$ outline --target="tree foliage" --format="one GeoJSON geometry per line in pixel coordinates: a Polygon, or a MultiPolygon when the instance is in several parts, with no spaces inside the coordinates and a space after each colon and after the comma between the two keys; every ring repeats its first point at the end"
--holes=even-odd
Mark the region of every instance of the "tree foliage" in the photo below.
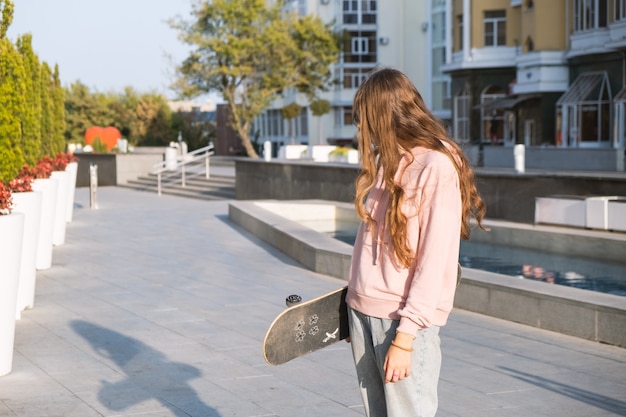
{"type": "Polygon", "coordinates": [[[83,143],[86,130],[92,126],[113,126],[119,129],[123,137],[129,140],[131,144],[139,146],[163,146],[176,139],[176,131],[172,121],[172,114],[165,96],[155,93],[146,93],[140,94],[130,87],[125,88],[123,93],[109,93],[91,92],[87,86],[77,81],[66,90],[65,99],[65,137],[68,141],[83,143]]]}
{"type": "Polygon", "coordinates": [[[20,118],[25,112],[25,88],[24,81],[25,75],[23,66],[21,62],[21,57],[10,41],[4,37],[0,41],[0,181],[7,182],[13,180],[25,162],[21,146],[22,131],[20,118]]]}
{"type": "Polygon", "coordinates": [[[0,0],[0,8],[1,12],[0,17],[0,39],[6,38],[6,34],[10,25],[11,25],[13,19],[14,7],[14,3],[10,0],[0,0]]]}
{"type": "Polygon", "coordinates": [[[25,83],[25,112],[22,121],[23,134],[22,141],[22,148],[24,155],[25,163],[30,166],[34,166],[41,155],[41,143],[40,139],[41,135],[41,83],[40,79],[41,65],[39,59],[32,49],[32,35],[26,34],[17,39],[17,47],[22,57],[26,76],[25,83]]]}
{"type": "Polygon", "coordinates": [[[210,92],[218,91],[227,103],[233,129],[238,133],[249,156],[259,157],[250,139],[251,126],[254,119],[287,89],[294,88],[306,94],[311,100],[330,80],[330,65],[338,59],[337,39],[330,29],[318,18],[309,16],[299,17],[293,13],[282,13],[279,2],[269,6],[265,0],[213,0],[194,5],[191,22],[180,19],[169,21],[172,27],[179,30],[180,38],[194,48],[178,69],[179,78],[175,86],[183,96],[191,97],[210,92]]]}

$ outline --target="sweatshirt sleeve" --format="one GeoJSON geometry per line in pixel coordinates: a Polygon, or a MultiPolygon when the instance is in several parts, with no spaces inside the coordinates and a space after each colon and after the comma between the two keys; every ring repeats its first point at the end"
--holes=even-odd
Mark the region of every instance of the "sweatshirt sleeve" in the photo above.
{"type": "Polygon", "coordinates": [[[421,170],[417,182],[417,188],[409,204],[417,204],[414,210],[416,214],[408,218],[408,238],[415,251],[416,257],[414,270],[410,281],[405,304],[398,312],[400,319],[399,331],[415,335],[419,329],[430,327],[436,314],[447,314],[451,311],[456,287],[456,275],[459,252],[461,219],[461,200],[458,175],[450,160],[444,155],[436,153],[435,161],[428,164],[425,169],[421,170]]]}

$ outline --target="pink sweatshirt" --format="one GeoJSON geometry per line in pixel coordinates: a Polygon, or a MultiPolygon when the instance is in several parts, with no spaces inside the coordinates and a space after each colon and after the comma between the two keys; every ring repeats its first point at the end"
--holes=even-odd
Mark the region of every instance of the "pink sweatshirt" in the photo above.
{"type": "Polygon", "coordinates": [[[409,165],[406,155],[401,160],[396,179],[405,190],[405,198],[402,209],[407,218],[407,232],[410,249],[417,255],[409,268],[401,267],[395,259],[392,240],[384,225],[385,214],[388,204],[388,197],[382,177],[382,171],[378,173],[376,186],[372,189],[366,201],[366,208],[377,222],[377,230],[368,230],[367,223],[362,222],[355,241],[346,301],[351,308],[373,317],[400,320],[399,331],[415,335],[418,330],[434,325],[441,326],[445,324],[452,309],[456,285],[460,238],[462,205],[457,171],[448,156],[440,152],[418,147],[412,150],[414,161],[409,165]]]}

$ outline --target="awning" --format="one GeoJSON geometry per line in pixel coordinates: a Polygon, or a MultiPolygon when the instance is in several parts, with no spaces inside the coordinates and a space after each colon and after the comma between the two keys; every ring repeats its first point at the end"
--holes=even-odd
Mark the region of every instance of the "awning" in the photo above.
{"type": "Polygon", "coordinates": [[[523,95],[519,95],[509,96],[499,99],[490,102],[483,105],[478,105],[474,106],[475,109],[479,109],[482,107],[487,111],[499,110],[504,109],[512,109],[521,103],[528,100],[541,98],[541,94],[525,94],[523,95]]]}
{"type": "Polygon", "coordinates": [[[626,87],[624,87],[618,92],[614,99],[615,102],[625,102],[626,100],[626,87]]]}
{"type": "Polygon", "coordinates": [[[596,72],[589,72],[579,75],[564,94],[559,98],[556,104],[559,105],[578,105],[586,103],[596,103],[603,100],[603,93],[605,88],[609,88],[608,77],[606,71],[600,71],[596,72]]]}
{"type": "Polygon", "coordinates": [[[527,95],[509,96],[501,99],[495,100],[485,105],[485,108],[489,110],[508,109],[512,109],[521,103],[528,100],[541,98],[541,95],[537,94],[525,94],[527,95]]]}

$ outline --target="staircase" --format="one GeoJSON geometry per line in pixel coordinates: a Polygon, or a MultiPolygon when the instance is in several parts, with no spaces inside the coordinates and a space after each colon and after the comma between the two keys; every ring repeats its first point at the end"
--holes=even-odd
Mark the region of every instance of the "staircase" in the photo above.
{"type": "MultiPolygon", "coordinates": [[[[163,182],[161,193],[165,194],[198,199],[214,200],[235,199],[235,178],[231,176],[212,175],[208,180],[203,177],[187,178],[185,187],[182,187],[180,178],[174,182],[163,182]]],[[[151,192],[157,195],[157,176],[154,174],[148,174],[137,178],[136,180],[130,180],[125,184],[117,185],[122,187],[151,192]]]]}
{"type": "MultiPolygon", "coordinates": [[[[183,188],[181,176],[176,174],[162,178],[161,187],[161,193],[170,195],[207,200],[216,200],[235,199],[235,168],[233,159],[212,156],[209,171],[209,179],[205,178],[204,172],[197,171],[195,174],[192,168],[187,174],[185,180],[185,185],[183,188]]],[[[143,175],[134,180],[130,180],[125,184],[118,184],[118,186],[144,191],[152,192],[158,194],[158,189],[157,174],[149,174],[143,175]]]]}

